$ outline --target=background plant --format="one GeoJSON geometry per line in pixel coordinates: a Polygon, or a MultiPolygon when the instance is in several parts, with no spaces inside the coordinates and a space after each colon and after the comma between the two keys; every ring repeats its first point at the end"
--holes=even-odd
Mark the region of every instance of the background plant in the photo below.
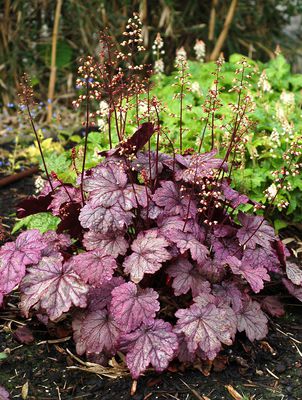
{"type": "MultiPolygon", "coordinates": [[[[225,17],[233,1],[208,0],[198,4],[192,0],[185,3],[178,1],[149,1],[143,0],[110,2],[94,0],[76,2],[68,0],[63,2],[60,14],[56,58],[57,77],[55,91],[56,97],[70,105],[76,73],[76,60],[84,54],[94,54],[99,39],[95,33],[109,25],[115,42],[118,42],[129,18],[134,11],[139,12],[143,23],[143,34],[144,44],[147,48],[153,41],[158,31],[161,33],[167,44],[165,59],[167,65],[172,65],[176,48],[183,45],[192,57],[195,40],[202,38],[206,43],[209,56],[223,28],[225,17]]],[[[3,107],[15,101],[15,89],[18,78],[25,72],[32,74],[34,86],[36,85],[42,101],[47,101],[47,96],[51,65],[52,39],[57,1],[52,0],[43,2],[33,1],[28,4],[19,0],[6,0],[1,3],[0,14],[0,78],[2,102],[3,107]]],[[[226,57],[235,52],[251,56],[264,61],[273,57],[273,50],[277,44],[281,45],[291,63],[295,62],[296,57],[300,51],[301,32],[291,36],[283,30],[292,15],[299,15],[302,9],[299,1],[270,0],[266,1],[238,0],[235,13],[222,49],[226,57]],[[267,39],[263,45],[263,37],[267,39]]],[[[151,61],[151,49],[148,60],[151,61]]]]}

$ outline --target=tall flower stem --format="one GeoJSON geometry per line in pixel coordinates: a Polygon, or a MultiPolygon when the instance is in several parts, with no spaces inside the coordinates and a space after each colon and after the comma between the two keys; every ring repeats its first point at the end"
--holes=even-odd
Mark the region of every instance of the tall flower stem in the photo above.
{"type": "Polygon", "coordinates": [[[36,138],[39,150],[46,175],[52,191],[54,190],[51,180],[46,164],[41,145],[39,136],[36,130],[36,128],[33,119],[28,102],[26,102],[26,107],[30,122],[32,129],[36,138]]]}
{"type": "Polygon", "coordinates": [[[83,187],[84,176],[86,159],[87,147],[88,142],[89,126],[89,80],[87,77],[86,82],[86,112],[85,131],[85,135],[84,150],[82,166],[81,175],[81,182],[80,187],[82,200],[83,206],[85,203],[85,199],[83,187]]]}

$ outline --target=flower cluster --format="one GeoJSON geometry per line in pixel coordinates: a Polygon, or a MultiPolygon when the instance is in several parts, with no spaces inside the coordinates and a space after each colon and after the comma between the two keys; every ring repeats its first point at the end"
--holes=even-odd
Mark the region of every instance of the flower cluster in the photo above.
{"type": "Polygon", "coordinates": [[[269,82],[267,78],[266,72],[267,71],[263,70],[260,76],[258,83],[258,87],[261,91],[265,93],[266,92],[272,92],[271,84],[269,82]]]}
{"type": "Polygon", "coordinates": [[[152,46],[152,52],[155,58],[154,67],[154,73],[156,74],[160,74],[164,73],[164,63],[163,58],[162,58],[165,53],[164,48],[163,50],[164,44],[164,42],[159,32],[157,35],[152,46]]]}
{"type": "Polygon", "coordinates": [[[199,40],[197,39],[195,44],[194,47],[195,54],[196,58],[196,60],[203,63],[205,61],[206,47],[205,43],[201,40],[199,40]]]}

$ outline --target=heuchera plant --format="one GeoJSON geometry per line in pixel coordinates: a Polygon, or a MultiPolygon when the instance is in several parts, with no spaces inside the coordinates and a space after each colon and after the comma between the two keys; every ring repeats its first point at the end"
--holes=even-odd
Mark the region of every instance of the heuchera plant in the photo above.
{"type": "MultiPolygon", "coordinates": [[[[20,308],[26,317],[34,313],[47,316],[50,321],[58,321],[67,311],[71,315],[74,341],[79,355],[102,354],[104,360],[122,352],[132,376],[136,380],[150,365],[157,371],[164,371],[172,360],[189,363],[202,359],[213,360],[223,347],[234,343],[236,332],[244,332],[251,341],[264,338],[268,332],[267,312],[277,316],[283,313],[282,306],[276,297],[268,296],[260,301],[256,296],[273,277],[282,278],[289,292],[302,301],[302,271],[297,265],[286,262],[287,251],[263,216],[241,211],[243,205],[250,205],[256,210],[260,206],[231,188],[229,157],[237,148],[239,129],[235,130],[224,160],[217,158],[215,149],[203,154],[189,152],[166,154],[159,151],[159,141],[163,135],[156,98],[148,101],[148,109],[152,108],[157,119],[141,123],[133,136],[125,137],[125,100],[136,99],[144,92],[139,80],[118,70],[111,78],[112,87],[108,82],[99,86],[109,85],[110,115],[121,113],[122,117],[115,120],[120,139],[117,146],[103,153],[102,161],[94,168],[85,171],[85,156],[77,185],[65,184],[53,173],[47,173],[49,179],[39,196],[23,202],[18,210],[20,217],[47,210],[61,219],[57,231],[50,231],[43,234],[36,230],[29,230],[20,234],[16,241],[4,244],[0,251],[0,301],[18,285],[21,295],[20,308]],[[113,87],[118,79],[133,83],[130,92],[113,87]],[[151,146],[152,134],[156,137],[154,151],[151,146]]],[[[88,93],[86,127],[90,113],[88,103],[89,92],[96,89],[96,68],[89,59],[86,63],[85,86],[88,93]]],[[[139,22],[136,16],[129,26],[140,33],[139,22]]],[[[298,148],[296,144],[287,154],[288,158],[297,155],[298,148]]]]}

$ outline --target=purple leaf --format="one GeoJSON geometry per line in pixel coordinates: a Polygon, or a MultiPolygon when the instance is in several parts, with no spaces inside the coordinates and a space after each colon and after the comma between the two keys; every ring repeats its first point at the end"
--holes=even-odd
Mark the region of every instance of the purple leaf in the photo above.
{"type": "Polygon", "coordinates": [[[218,239],[213,236],[211,239],[212,246],[215,253],[215,259],[223,261],[229,256],[236,254],[239,259],[242,255],[242,249],[239,245],[239,242],[236,237],[222,237],[218,239]]]}
{"type": "Polygon", "coordinates": [[[116,204],[120,205],[123,210],[128,211],[137,206],[134,192],[132,186],[127,184],[128,179],[122,164],[121,164],[111,162],[94,169],[92,175],[84,180],[84,190],[90,193],[90,204],[95,208],[99,206],[108,208],[116,204]]]}
{"type": "Polygon", "coordinates": [[[187,343],[189,352],[195,352],[198,348],[204,352],[209,359],[214,359],[221,348],[221,343],[228,345],[232,344],[232,339],[234,338],[236,331],[236,318],[235,314],[231,308],[227,306],[217,306],[213,303],[209,303],[205,306],[195,303],[188,309],[180,309],[175,314],[178,319],[175,329],[176,333],[184,333],[187,343]]]}
{"type": "Polygon", "coordinates": [[[0,386],[0,400],[9,400],[10,398],[9,393],[4,387],[0,386]]]}
{"type": "Polygon", "coordinates": [[[112,290],[116,287],[122,285],[126,281],[121,277],[114,277],[109,281],[105,282],[101,287],[95,288],[91,287],[87,296],[87,304],[88,304],[87,308],[91,311],[100,310],[106,307],[110,308],[109,307],[111,302],[112,296],[112,290]]]}
{"type": "Polygon", "coordinates": [[[19,327],[14,331],[13,336],[13,338],[18,341],[18,342],[23,344],[27,344],[27,345],[31,343],[35,340],[32,331],[26,326],[21,326],[23,327],[19,327]]]}
{"type": "Polygon", "coordinates": [[[121,145],[122,150],[123,148],[123,153],[129,154],[136,153],[141,150],[150,139],[152,136],[154,132],[154,127],[153,123],[149,122],[144,122],[131,137],[126,139],[121,145]]]}
{"type": "Polygon", "coordinates": [[[179,190],[177,186],[171,181],[161,181],[161,187],[156,190],[152,198],[159,207],[164,207],[166,213],[170,215],[179,215],[183,217],[196,217],[197,210],[194,199],[190,200],[190,197],[181,195],[179,190]]]}
{"type": "Polygon", "coordinates": [[[241,245],[246,244],[246,246],[252,249],[256,248],[256,244],[258,244],[266,249],[271,249],[271,242],[274,242],[276,239],[275,235],[274,230],[266,221],[262,222],[264,217],[249,215],[241,212],[238,214],[238,218],[242,225],[242,228],[238,229],[237,236],[241,245]]]}
{"type": "Polygon", "coordinates": [[[17,206],[17,217],[19,218],[23,218],[27,216],[42,212],[46,212],[52,200],[51,192],[46,195],[41,195],[37,197],[35,196],[30,196],[20,202],[17,206]]]}
{"type": "Polygon", "coordinates": [[[6,243],[0,250],[0,292],[3,294],[9,293],[16,285],[18,285],[25,274],[25,267],[30,264],[34,264],[40,261],[42,249],[46,247],[41,234],[38,230],[29,230],[20,234],[15,243],[14,242],[6,243]]]}
{"type": "Polygon", "coordinates": [[[156,313],[160,309],[160,305],[158,301],[158,293],[151,288],[141,289],[134,283],[128,282],[114,288],[112,292],[112,298],[110,310],[114,318],[120,327],[125,332],[129,332],[139,327],[143,323],[149,324],[154,320],[156,313]]]}
{"type": "Polygon", "coordinates": [[[220,159],[214,158],[217,153],[217,149],[207,153],[201,154],[195,154],[192,156],[185,157],[187,168],[183,170],[176,172],[176,180],[184,180],[185,182],[192,183],[196,182],[197,183],[205,177],[209,177],[214,175],[214,169],[220,169],[227,170],[227,164],[220,159]]]}
{"type": "Polygon", "coordinates": [[[60,216],[60,208],[63,204],[72,202],[77,203],[81,203],[82,199],[81,196],[81,192],[79,189],[65,185],[64,187],[62,186],[57,189],[52,195],[52,200],[50,204],[47,209],[52,211],[52,214],[55,215],[60,216]]]}
{"type": "Polygon", "coordinates": [[[302,302],[302,287],[300,286],[294,285],[290,280],[283,278],[282,281],[288,291],[291,295],[295,297],[302,302]]]}
{"type": "Polygon", "coordinates": [[[270,277],[267,273],[267,271],[264,267],[260,266],[253,266],[249,264],[246,264],[242,262],[235,257],[230,255],[226,260],[234,274],[240,275],[244,277],[250,285],[252,289],[255,293],[259,293],[263,289],[264,285],[264,281],[270,281],[270,277]]]}
{"type": "Polygon", "coordinates": [[[280,301],[277,296],[265,296],[261,302],[261,306],[263,310],[267,312],[271,315],[275,317],[282,317],[285,313],[284,307],[280,301]]]}
{"type": "Polygon", "coordinates": [[[221,188],[225,198],[231,206],[233,208],[237,208],[239,205],[248,203],[249,202],[249,198],[245,195],[243,195],[238,192],[230,187],[228,183],[224,181],[221,186],[221,188]]]}
{"type": "Polygon", "coordinates": [[[41,252],[45,246],[45,244],[42,238],[42,234],[37,230],[28,230],[20,234],[16,240],[15,245],[15,251],[20,252],[18,253],[23,253],[23,257],[22,262],[26,265],[30,264],[34,264],[40,261],[41,257],[41,252]]]}
{"type": "Polygon", "coordinates": [[[61,221],[57,228],[57,232],[60,233],[67,231],[69,235],[73,238],[78,239],[82,239],[82,228],[80,224],[79,217],[81,208],[81,204],[77,203],[64,203],[60,208],[60,215],[61,221]]]}
{"type": "Polygon", "coordinates": [[[237,313],[241,311],[243,306],[243,295],[242,293],[234,282],[228,281],[224,281],[219,285],[214,285],[213,292],[214,295],[218,297],[226,304],[231,306],[235,313],[237,313]]]}
{"type": "Polygon", "coordinates": [[[288,278],[297,286],[302,285],[302,269],[296,264],[291,262],[287,262],[286,265],[286,273],[288,278]]]}
{"type": "Polygon", "coordinates": [[[126,257],[123,266],[126,273],[130,273],[131,280],[136,283],[140,282],[143,278],[145,273],[153,274],[161,268],[163,262],[165,262],[172,257],[166,248],[170,245],[163,237],[159,236],[157,230],[148,230],[150,231],[140,232],[132,244],[131,248],[133,252],[130,256],[126,257]]]}
{"type": "Polygon", "coordinates": [[[245,331],[247,336],[251,341],[263,339],[267,335],[268,331],[267,322],[268,322],[267,318],[261,309],[260,304],[255,301],[249,300],[244,306],[240,313],[237,314],[238,326],[238,331],[241,332],[245,331]]]}
{"type": "Polygon", "coordinates": [[[151,219],[155,220],[161,214],[162,210],[162,209],[155,204],[152,200],[149,200],[148,204],[141,210],[140,209],[140,214],[142,218],[146,220],[151,219]]]}
{"type": "Polygon", "coordinates": [[[78,314],[73,321],[72,325],[74,332],[74,339],[76,343],[76,349],[78,354],[81,355],[85,353],[98,353],[105,352],[112,354],[115,350],[120,334],[120,330],[116,323],[106,310],[102,309],[78,314]]]}
{"type": "Polygon", "coordinates": [[[168,367],[169,363],[173,358],[178,348],[178,342],[176,334],[172,332],[172,326],[168,323],[162,320],[157,320],[147,325],[143,325],[134,332],[123,335],[121,341],[122,347],[127,349],[126,362],[133,378],[136,379],[143,373],[150,364],[154,367],[157,372],[161,372],[168,367]]]}
{"type": "Polygon", "coordinates": [[[182,254],[189,250],[192,258],[194,260],[199,264],[203,264],[207,257],[208,253],[208,249],[201,242],[196,239],[194,235],[190,233],[184,232],[178,229],[179,230],[174,230],[168,231],[166,237],[169,237],[172,242],[176,244],[182,254]]]}
{"type": "Polygon", "coordinates": [[[113,233],[109,233],[105,234],[100,232],[89,231],[84,234],[83,244],[87,250],[101,249],[105,255],[111,255],[116,258],[119,255],[125,255],[129,246],[127,241],[122,234],[113,233]]]}
{"type": "Polygon", "coordinates": [[[101,250],[97,250],[88,251],[77,255],[71,258],[68,263],[70,264],[72,268],[81,278],[85,283],[88,283],[96,287],[103,285],[106,281],[110,281],[113,275],[114,271],[117,267],[116,260],[112,256],[104,254],[105,253],[101,250]]]}
{"type": "Polygon", "coordinates": [[[178,230],[188,232],[193,234],[195,238],[201,242],[203,242],[205,237],[205,231],[198,222],[192,219],[188,219],[186,224],[184,219],[179,216],[168,216],[164,213],[158,217],[157,222],[159,228],[161,233],[168,239],[170,234],[169,231],[172,230],[178,230]]]}
{"type": "Polygon", "coordinates": [[[100,207],[93,208],[90,203],[87,203],[81,210],[79,218],[83,228],[88,228],[94,231],[98,231],[104,234],[110,232],[121,231],[131,223],[133,217],[132,213],[128,211],[124,211],[118,204],[112,206],[108,208],[100,207]]]}
{"type": "Polygon", "coordinates": [[[140,172],[144,170],[147,172],[147,175],[150,180],[150,174],[152,180],[156,178],[156,166],[157,164],[158,174],[161,174],[165,164],[171,169],[171,162],[173,165],[173,158],[167,154],[159,153],[157,158],[156,152],[151,151],[150,153],[139,153],[135,156],[137,157],[132,163],[132,165],[135,170],[140,172]]]}
{"type": "Polygon", "coordinates": [[[193,363],[196,357],[195,354],[195,352],[190,352],[188,349],[187,342],[184,334],[182,333],[176,336],[178,336],[178,341],[179,345],[177,355],[177,357],[180,362],[187,363],[193,363]]]}
{"type": "Polygon", "coordinates": [[[46,257],[41,260],[39,264],[28,269],[28,273],[24,278],[21,284],[21,308],[27,318],[30,308],[34,306],[45,309],[50,319],[54,320],[60,317],[63,313],[68,311],[72,305],[80,307],[86,307],[86,299],[88,290],[88,286],[83,283],[80,278],[72,269],[68,263],[62,265],[62,258],[58,253],[57,257],[46,257]]]}
{"type": "Polygon", "coordinates": [[[1,248],[0,253],[0,292],[2,295],[10,292],[15,286],[19,284],[25,274],[25,264],[21,261],[23,261],[23,253],[19,253],[18,251],[15,251],[15,243],[7,243],[1,248]]]}
{"type": "Polygon", "coordinates": [[[198,265],[200,271],[206,280],[210,281],[211,283],[215,283],[219,282],[223,279],[226,274],[226,268],[222,261],[221,260],[213,258],[215,259],[207,258],[204,263],[198,265]]]}
{"type": "Polygon", "coordinates": [[[122,142],[115,148],[108,151],[103,151],[98,154],[105,156],[122,155],[126,154],[127,155],[133,154],[137,152],[143,148],[145,144],[149,141],[154,132],[154,127],[152,122],[146,122],[141,125],[133,135],[122,142]]]}
{"type": "Polygon", "coordinates": [[[174,290],[174,295],[178,296],[182,294],[186,294],[191,288],[192,291],[192,296],[195,297],[199,294],[203,292],[210,293],[210,286],[209,282],[205,281],[198,268],[193,266],[187,259],[183,258],[178,258],[167,270],[168,275],[174,278],[173,281],[172,286],[174,290]]]}
{"type": "Polygon", "coordinates": [[[262,247],[258,246],[254,249],[248,248],[244,250],[243,254],[242,263],[247,265],[251,265],[256,268],[259,267],[265,268],[268,271],[276,272],[280,272],[280,264],[277,255],[273,249],[265,249],[262,247]]]}
{"type": "Polygon", "coordinates": [[[69,235],[63,234],[58,234],[54,231],[49,231],[43,234],[43,241],[45,242],[46,246],[42,251],[42,256],[50,256],[54,253],[56,254],[61,251],[66,249],[71,246],[71,241],[69,235]]]}
{"type": "Polygon", "coordinates": [[[219,224],[214,227],[214,237],[217,238],[221,238],[230,237],[234,239],[235,235],[236,237],[237,229],[230,225],[223,224],[219,224]]]}

